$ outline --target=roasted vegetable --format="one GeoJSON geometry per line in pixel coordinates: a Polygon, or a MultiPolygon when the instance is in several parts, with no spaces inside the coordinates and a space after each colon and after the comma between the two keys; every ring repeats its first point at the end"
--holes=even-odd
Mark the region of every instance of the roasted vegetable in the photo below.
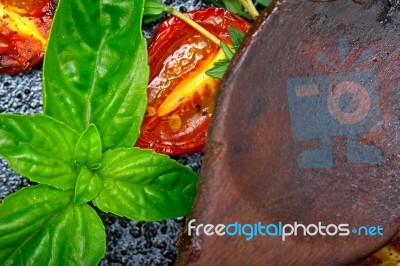
{"type": "Polygon", "coordinates": [[[0,74],[15,74],[24,71],[40,62],[43,58],[44,52],[47,42],[48,35],[56,5],[52,0],[29,0],[25,1],[7,0],[1,0],[0,5],[0,74]]]}
{"type": "MultiPolygon", "coordinates": [[[[208,69],[212,68],[215,62],[225,58],[224,52],[215,44],[178,18],[173,17],[168,19],[158,27],[148,49],[149,53],[150,81],[148,88],[148,108],[141,129],[141,134],[137,143],[138,147],[150,148],[166,154],[179,154],[199,151],[204,147],[207,130],[214,107],[215,96],[220,80],[204,74],[208,69]]],[[[242,32],[246,32],[250,25],[243,19],[226,10],[218,8],[208,8],[187,13],[189,17],[227,44],[231,46],[231,42],[228,31],[229,26],[242,32]]]]}

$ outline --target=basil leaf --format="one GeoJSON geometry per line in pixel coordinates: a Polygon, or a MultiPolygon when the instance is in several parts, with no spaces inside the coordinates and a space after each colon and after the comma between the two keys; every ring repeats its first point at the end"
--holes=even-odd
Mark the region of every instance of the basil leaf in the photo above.
{"type": "Polygon", "coordinates": [[[144,6],[144,11],[143,15],[144,17],[149,16],[162,15],[165,11],[166,13],[165,7],[164,3],[163,5],[159,0],[146,0],[144,6]]]}
{"type": "Polygon", "coordinates": [[[226,7],[218,0],[208,0],[210,3],[217,7],[224,8],[226,7]]]}
{"type": "Polygon", "coordinates": [[[238,15],[246,18],[250,18],[247,13],[244,12],[242,6],[239,1],[226,0],[222,0],[222,1],[224,4],[226,9],[238,15]]]}
{"type": "Polygon", "coordinates": [[[96,212],[87,205],[75,206],[71,204],[72,191],[62,191],[43,185],[25,188],[5,198],[0,207],[0,265],[97,265],[105,253],[105,235],[104,228],[96,212]]]}
{"type": "Polygon", "coordinates": [[[74,158],[78,161],[79,165],[81,166],[85,165],[90,167],[100,162],[102,154],[102,144],[99,133],[96,126],[94,124],[90,124],[88,128],[83,132],[76,145],[74,158]]]}
{"type": "Polygon", "coordinates": [[[152,221],[173,218],[186,215],[190,212],[191,207],[195,193],[197,178],[196,174],[186,167],[179,164],[165,155],[158,154],[148,150],[142,150],[135,148],[120,148],[115,150],[110,150],[104,153],[101,162],[102,167],[98,170],[98,174],[103,178],[105,187],[93,201],[94,204],[103,211],[108,212],[127,217],[133,220],[139,220],[152,221]]]}
{"type": "Polygon", "coordinates": [[[233,45],[235,52],[238,49],[242,42],[245,35],[240,31],[230,26],[228,26],[228,32],[233,45]]]}
{"type": "MultiPolygon", "coordinates": [[[[232,50],[223,42],[221,42],[221,46],[227,58],[228,59],[220,60],[214,63],[213,67],[205,72],[208,75],[215,78],[222,79],[230,64],[230,60],[231,60],[234,54],[232,50]]],[[[238,49],[245,35],[240,31],[232,27],[228,26],[228,32],[233,45],[235,51],[238,49]]]]}
{"type": "Polygon", "coordinates": [[[4,157],[8,162],[11,168],[35,182],[45,184],[62,189],[70,189],[74,187],[77,177],[75,170],[73,156],[74,152],[74,148],[79,137],[77,133],[64,124],[59,122],[48,116],[42,115],[29,116],[25,115],[0,114],[0,156],[4,157]]]}
{"type": "Polygon", "coordinates": [[[52,26],[44,64],[43,92],[45,113],[65,123],[78,132],[83,132],[92,122],[97,126],[103,143],[103,150],[115,147],[130,147],[136,142],[146,107],[146,90],[149,74],[147,63],[147,51],[146,42],[142,35],[142,16],[144,1],[140,0],[124,1],[112,0],[106,1],[84,0],[60,1],[52,26]]]}
{"type": "Polygon", "coordinates": [[[100,192],[103,188],[104,184],[103,179],[96,174],[92,172],[83,166],[78,177],[77,183],[75,187],[75,195],[74,202],[77,206],[88,202],[94,199],[100,192]]]}
{"type": "Polygon", "coordinates": [[[229,62],[233,57],[234,55],[234,53],[225,42],[221,41],[221,48],[226,56],[229,62]]]}
{"type": "Polygon", "coordinates": [[[215,78],[222,79],[230,64],[230,61],[228,60],[222,60],[215,62],[212,68],[206,71],[205,74],[215,78]]]}
{"type": "Polygon", "coordinates": [[[163,4],[158,0],[146,0],[144,5],[143,22],[146,24],[152,22],[161,18],[166,11],[166,6],[163,4]]]}
{"type": "Polygon", "coordinates": [[[161,14],[159,15],[153,15],[145,16],[143,20],[144,24],[147,24],[155,21],[162,18],[164,16],[161,14]]]}
{"type": "Polygon", "coordinates": [[[257,0],[256,2],[266,7],[270,5],[271,4],[273,0],[257,0]]]}
{"type": "Polygon", "coordinates": [[[242,5],[238,1],[226,0],[219,1],[217,0],[207,0],[210,2],[215,6],[219,7],[224,8],[237,15],[244,17],[244,18],[251,19],[251,18],[247,13],[243,11],[242,5]]]}

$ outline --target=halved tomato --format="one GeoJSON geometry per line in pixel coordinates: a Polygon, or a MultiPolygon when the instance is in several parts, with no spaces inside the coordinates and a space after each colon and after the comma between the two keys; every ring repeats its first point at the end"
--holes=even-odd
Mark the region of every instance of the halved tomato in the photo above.
{"type": "Polygon", "coordinates": [[[10,0],[1,0],[0,5],[0,74],[15,74],[23,71],[35,65],[43,59],[43,57],[52,20],[56,5],[52,0],[26,0],[22,1],[10,0]]]}
{"type": "Polygon", "coordinates": [[[400,265],[400,239],[398,236],[391,240],[389,244],[379,250],[368,257],[352,265],[355,266],[389,266],[400,265]]]}
{"type": "MultiPolygon", "coordinates": [[[[213,110],[215,97],[220,81],[205,74],[205,71],[213,67],[214,62],[225,58],[224,54],[220,48],[177,17],[171,17],[161,24],[157,29],[148,49],[149,54],[150,80],[148,87],[148,102],[147,111],[141,129],[141,134],[136,145],[143,148],[150,148],[158,152],[172,155],[200,151],[204,146],[208,127],[213,110]]],[[[228,25],[244,33],[249,29],[249,24],[243,19],[224,9],[214,7],[185,13],[191,18],[227,44],[231,44],[228,32],[228,25]]]]}

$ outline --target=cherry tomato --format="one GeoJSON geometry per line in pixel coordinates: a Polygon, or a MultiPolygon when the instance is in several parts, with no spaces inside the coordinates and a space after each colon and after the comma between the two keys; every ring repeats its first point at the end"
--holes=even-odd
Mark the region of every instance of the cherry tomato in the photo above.
{"type": "MultiPolygon", "coordinates": [[[[150,82],[148,86],[148,102],[147,111],[141,129],[141,134],[136,145],[143,148],[150,148],[158,152],[173,155],[200,151],[204,146],[208,127],[213,110],[215,97],[220,81],[205,74],[205,71],[213,67],[214,62],[225,58],[221,49],[184,22],[175,17],[170,17],[157,28],[148,48],[150,72],[150,82]]],[[[224,9],[213,7],[185,13],[191,18],[227,44],[231,44],[228,32],[228,26],[246,33],[250,26],[245,20],[224,9]]]]}
{"type": "Polygon", "coordinates": [[[399,265],[400,259],[400,239],[397,235],[395,238],[391,240],[389,244],[374,253],[366,258],[365,258],[360,261],[356,262],[353,266],[372,266],[395,265],[399,265]]]}
{"type": "Polygon", "coordinates": [[[15,74],[24,71],[40,62],[43,58],[44,53],[51,24],[56,5],[52,0],[27,0],[23,1],[17,0],[5,0],[0,2],[0,74],[15,74]]]}

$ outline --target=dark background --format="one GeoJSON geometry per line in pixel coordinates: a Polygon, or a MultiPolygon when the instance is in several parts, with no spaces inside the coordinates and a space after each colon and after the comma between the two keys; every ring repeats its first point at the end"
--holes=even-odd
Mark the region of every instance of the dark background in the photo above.
{"type": "MultiPolygon", "coordinates": [[[[101,261],[100,265],[172,265],[176,257],[176,247],[175,242],[182,227],[183,219],[171,220],[150,223],[142,222],[135,222],[109,214],[98,212],[105,226],[107,235],[107,250],[105,258],[101,261]]],[[[21,74],[17,75],[0,75],[0,113],[36,114],[42,112],[41,78],[42,72],[40,66],[21,74]]],[[[29,181],[19,175],[9,168],[6,162],[0,158],[0,200],[24,186],[30,185],[29,181]]],[[[206,1],[196,0],[180,1],[164,0],[165,3],[176,8],[181,11],[188,11],[207,6],[206,1]]],[[[175,157],[178,161],[199,172],[203,155],[199,154],[175,157]]],[[[157,23],[144,26],[144,36],[149,39],[157,23]]]]}

